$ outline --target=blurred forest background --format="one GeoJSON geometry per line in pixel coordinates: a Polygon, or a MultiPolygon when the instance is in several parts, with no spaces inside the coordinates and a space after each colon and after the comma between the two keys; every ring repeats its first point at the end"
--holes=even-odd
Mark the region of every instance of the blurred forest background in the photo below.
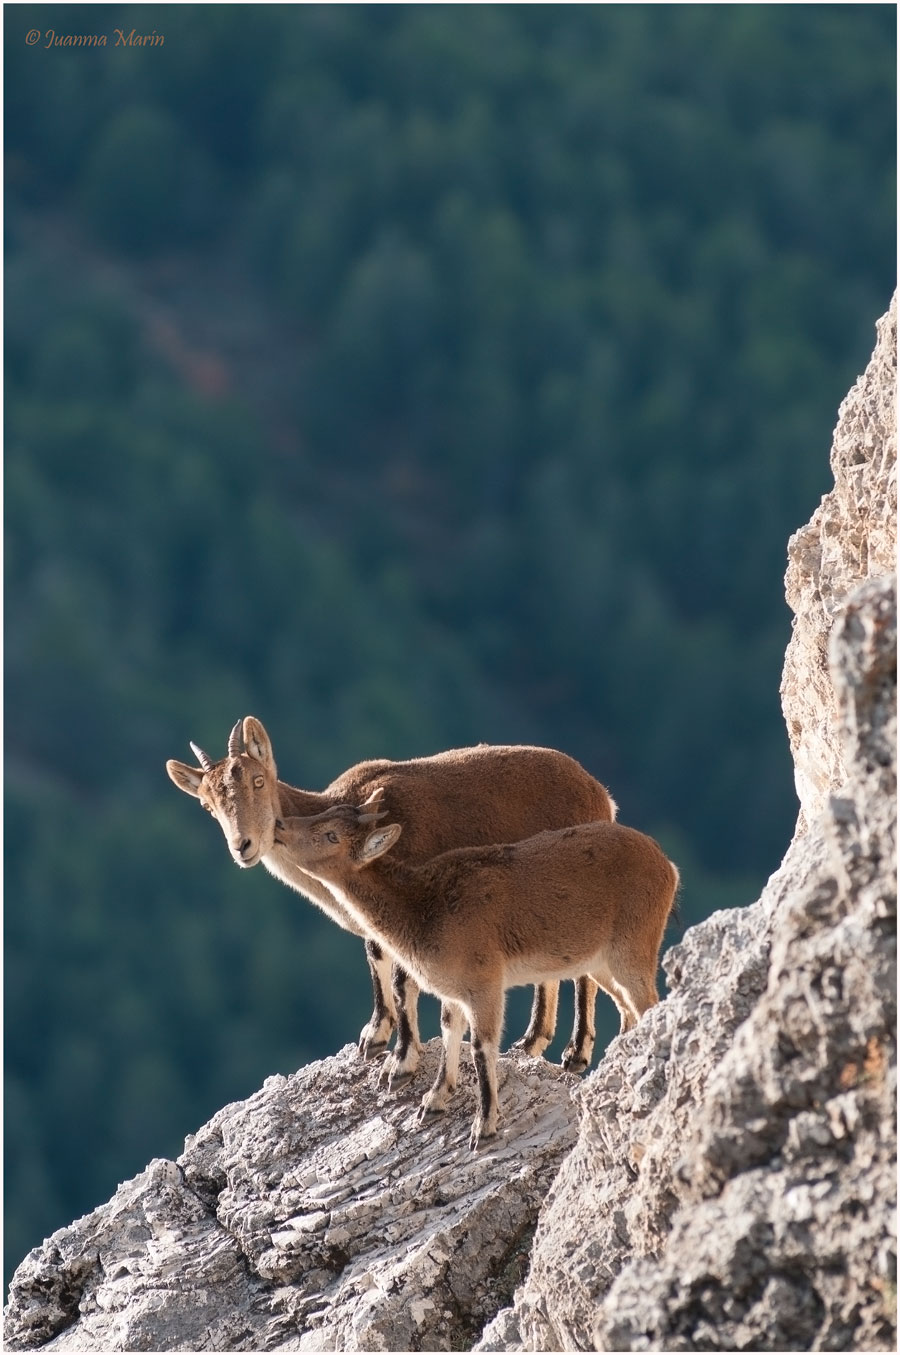
{"type": "MultiPolygon", "coordinates": [[[[14,6],[6,6],[6,1272],[47,1233],[104,1200],[153,1156],[171,1155],[216,1108],[355,1038],[371,1007],[363,948],[265,873],[235,870],[217,826],[167,781],[164,760],[189,757],[189,738],[221,757],[233,721],[251,712],[267,723],[284,778],[314,789],[363,757],[416,755],[480,741],[540,742],[569,751],[612,789],[624,819],[660,837],[682,868],[686,920],[753,899],[790,840],[796,803],[777,690],[790,621],[781,590],[787,539],[831,484],[827,455],[838,404],[866,362],[895,281],[895,21],[894,6],[14,6]],[[45,47],[55,34],[108,34],[107,48],[45,47]],[[114,47],[114,28],[164,36],[163,45],[114,47]]],[[[508,1018],[509,1040],[523,1030],[525,997],[508,1018]]]]}

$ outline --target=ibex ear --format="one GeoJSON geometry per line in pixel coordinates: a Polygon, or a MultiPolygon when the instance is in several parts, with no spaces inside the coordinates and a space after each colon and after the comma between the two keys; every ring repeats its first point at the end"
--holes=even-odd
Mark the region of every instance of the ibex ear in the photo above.
{"type": "Polygon", "coordinates": [[[243,735],[246,752],[255,758],[265,766],[275,772],[275,766],[271,742],[261,722],[253,716],[247,716],[243,722],[243,735]]]}
{"type": "Polygon", "coordinates": [[[204,774],[202,770],[174,760],[167,760],[166,769],[169,776],[179,789],[195,797],[199,794],[199,788],[204,774]]]}
{"type": "Polygon", "coordinates": [[[360,852],[359,861],[364,864],[370,862],[388,851],[399,837],[402,831],[401,825],[395,823],[374,829],[367,837],[360,852]]]}

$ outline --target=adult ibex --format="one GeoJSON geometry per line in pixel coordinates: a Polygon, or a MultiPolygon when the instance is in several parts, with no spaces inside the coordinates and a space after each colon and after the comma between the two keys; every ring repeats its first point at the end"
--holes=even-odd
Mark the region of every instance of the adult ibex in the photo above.
{"type": "MultiPolygon", "coordinates": [[[[615,818],[616,806],[605,788],[571,758],[557,751],[537,747],[481,745],[401,762],[382,760],[363,762],[349,769],[322,792],[305,791],[278,780],[270,739],[259,720],[248,716],[231,730],[226,758],[215,762],[192,743],[199,767],[169,760],[167,772],[178,788],[194,796],[218,819],[235,862],[245,868],[261,862],[271,873],[306,896],[345,929],[365,937],[374,993],[374,1013],[360,1034],[360,1048],[366,1057],[384,1050],[396,1024],[398,1042],[385,1070],[393,1086],[407,1080],[417,1068],[420,1046],[417,1017],[418,989],[399,966],[395,966],[371,931],[345,908],[332,889],[305,870],[287,845],[276,841],[276,824],[287,817],[315,814],[340,803],[362,803],[377,785],[383,787],[392,812],[402,819],[405,831],[398,858],[416,864],[454,847],[515,841],[547,828],[615,818]]],[[[577,992],[575,1029],[562,1058],[565,1068],[579,1073],[589,1065],[593,1050],[595,984],[585,976],[577,992]]],[[[529,1027],[519,1044],[530,1054],[541,1055],[555,1034],[559,982],[550,982],[536,989],[529,1027]]]]}
{"type": "Polygon", "coordinates": [[[496,1133],[498,1121],[496,1070],[506,989],[521,984],[551,984],[586,974],[612,997],[620,1011],[622,1032],[631,1028],[647,1008],[657,1002],[656,975],[660,944],[679,884],[679,873],[652,838],[614,822],[596,822],[544,832],[514,844],[458,848],[417,866],[404,865],[389,852],[406,828],[396,821],[379,827],[376,821],[387,816],[379,786],[361,807],[346,805],[312,816],[286,818],[276,838],[290,848],[294,859],[340,898],[350,917],[380,940],[418,984],[442,998],[443,1057],[437,1080],[422,1102],[422,1113],[444,1111],[457,1082],[460,1042],[468,1023],[479,1086],[479,1106],[471,1132],[471,1147],[496,1133]]]}

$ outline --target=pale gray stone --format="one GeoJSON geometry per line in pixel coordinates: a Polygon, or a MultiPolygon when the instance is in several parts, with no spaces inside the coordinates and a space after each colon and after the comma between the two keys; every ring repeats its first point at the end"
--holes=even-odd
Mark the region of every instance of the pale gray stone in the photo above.
{"type": "Polygon", "coordinates": [[[893,568],[896,537],[896,304],[878,325],[878,343],[869,368],[842,405],[833,454],[836,488],[790,545],[789,599],[797,614],[781,692],[798,770],[801,809],[797,832],[781,867],[752,908],[712,916],[663,957],[672,994],[611,1048],[580,1093],[580,1133],[541,1210],[528,1276],[510,1307],[487,1326],[476,1350],[882,1350],[895,1349],[896,973],[896,604],[893,568]]]}
{"type": "Polygon", "coordinates": [[[789,542],[785,587],[787,600],[795,614],[781,684],[782,704],[795,766],[795,781],[801,808],[797,829],[801,831],[824,810],[827,798],[846,778],[827,657],[832,626],[850,591],[865,579],[882,577],[895,572],[897,500],[896,449],[897,295],[878,324],[876,345],[870,363],[841,404],[830,456],[835,487],[823,497],[810,522],[793,534],[789,542]]]}
{"type": "Polygon", "coordinates": [[[391,1095],[379,1084],[379,1065],[362,1062],[353,1046],[290,1077],[273,1077],[249,1100],[226,1107],[187,1141],[179,1162],[157,1162],[118,1190],[113,1200],[32,1250],[15,1275],[5,1321],[8,1349],[97,1350],[366,1350],[466,1348],[521,1280],[538,1209],[575,1134],[574,1076],[514,1051],[500,1060],[501,1134],[474,1154],[468,1144],[475,1092],[474,1072],[465,1065],[452,1111],[420,1125],[416,1121],[422,1086],[436,1074],[439,1041],[426,1046],[418,1089],[391,1095]]]}

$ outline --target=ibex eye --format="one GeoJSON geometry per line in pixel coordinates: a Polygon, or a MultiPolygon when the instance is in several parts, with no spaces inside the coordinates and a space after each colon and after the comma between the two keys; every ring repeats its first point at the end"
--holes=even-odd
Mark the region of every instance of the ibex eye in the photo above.
{"type": "Polygon", "coordinates": [[[256,776],[253,780],[253,784],[255,788],[260,789],[264,786],[264,777],[260,776],[256,776]]]}
{"type": "Polygon", "coordinates": [[[327,840],[332,843],[337,844],[339,840],[338,835],[332,831],[328,831],[325,835],[327,840]]]}

